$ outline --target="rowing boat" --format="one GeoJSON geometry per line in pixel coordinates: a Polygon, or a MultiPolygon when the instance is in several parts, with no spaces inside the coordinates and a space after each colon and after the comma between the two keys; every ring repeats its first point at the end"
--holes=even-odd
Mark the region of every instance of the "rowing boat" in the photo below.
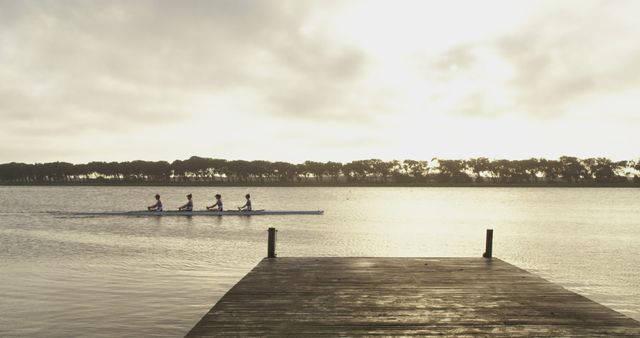
{"type": "Polygon", "coordinates": [[[163,216],[248,216],[271,215],[321,215],[325,212],[322,210],[263,210],[241,211],[206,211],[203,210],[199,211],[165,211],[161,212],[151,211],[139,211],[117,212],[104,212],[82,213],[75,213],[75,215],[82,216],[133,216],[137,217],[148,216],[154,217],[163,216]]]}

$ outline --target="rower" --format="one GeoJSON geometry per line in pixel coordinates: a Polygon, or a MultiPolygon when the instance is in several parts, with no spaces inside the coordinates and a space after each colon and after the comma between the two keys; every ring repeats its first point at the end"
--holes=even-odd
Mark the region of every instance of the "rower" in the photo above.
{"type": "Polygon", "coordinates": [[[179,211],[192,211],[193,209],[193,207],[192,194],[191,194],[186,195],[186,196],[188,200],[185,204],[179,207],[178,208],[179,211]]]}
{"type": "Polygon", "coordinates": [[[158,195],[157,193],[155,196],[156,201],[154,205],[148,206],[148,211],[162,212],[163,210],[162,202],[161,202],[159,193],[158,195]]]}
{"type": "Polygon", "coordinates": [[[245,194],[246,202],[243,206],[239,207],[238,206],[238,210],[243,211],[251,211],[252,209],[251,201],[250,198],[250,194],[245,194]]]}
{"type": "Polygon", "coordinates": [[[221,199],[221,195],[220,194],[216,194],[215,196],[216,200],[216,203],[211,206],[206,206],[207,210],[212,211],[223,211],[223,203],[221,199]]]}

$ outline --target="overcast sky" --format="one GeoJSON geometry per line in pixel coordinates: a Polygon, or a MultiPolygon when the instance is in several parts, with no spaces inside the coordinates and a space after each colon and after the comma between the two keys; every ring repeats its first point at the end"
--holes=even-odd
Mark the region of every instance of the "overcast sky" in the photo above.
{"type": "Polygon", "coordinates": [[[81,163],[96,160],[175,160],[193,155],[231,159],[347,161],[366,158],[411,159],[490,157],[513,159],[573,155],[581,157],[606,156],[615,159],[636,159],[640,154],[640,1],[325,1],[50,1],[0,0],[0,162],[41,162],[59,160],[81,163]]]}

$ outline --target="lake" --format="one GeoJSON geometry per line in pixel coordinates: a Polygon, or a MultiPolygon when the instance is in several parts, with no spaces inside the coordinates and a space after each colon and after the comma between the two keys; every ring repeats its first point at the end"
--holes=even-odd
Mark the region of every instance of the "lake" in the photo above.
{"type": "Polygon", "coordinates": [[[482,256],[486,228],[494,228],[494,256],[532,272],[640,321],[640,189],[602,188],[400,188],[212,187],[15,187],[1,186],[0,192],[0,336],[143,336],[168,337],[183,336],[208,310],[215,302],[266,255],[266,228],[275,227],[279,230],[277,248],[278,256],[482,256]],[[245,193],[251,193],[254,209],[325,210],[325,215],[258,216],[248,217],[81,217],[72,213],[137,210],[153,204],[155,193],[160,193],[166,210],[184,204],[186,193],[193,193],[196,210],[212,204],[216,193],[221,193],[227,209],[243,204],[245,193]]]}

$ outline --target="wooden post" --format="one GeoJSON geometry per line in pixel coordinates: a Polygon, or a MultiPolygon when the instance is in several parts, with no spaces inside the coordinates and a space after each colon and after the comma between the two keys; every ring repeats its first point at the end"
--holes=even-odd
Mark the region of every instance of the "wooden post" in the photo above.
{"type": "Polygon", "coordinates": [[[493,229],[487,229],[486,232],[486,246],[484,254],[483,252],[483,257],[486,258],[492,258],[492,249],[493,233],[493,229]]]}
{"type": "Polygon", "coordinates": [[[268,258],[275,258],[276,256],[275,248],[276,242],[276,234],[277,230],[275,228],[271,227],[269,228],[268,229],[268,258]]]}

